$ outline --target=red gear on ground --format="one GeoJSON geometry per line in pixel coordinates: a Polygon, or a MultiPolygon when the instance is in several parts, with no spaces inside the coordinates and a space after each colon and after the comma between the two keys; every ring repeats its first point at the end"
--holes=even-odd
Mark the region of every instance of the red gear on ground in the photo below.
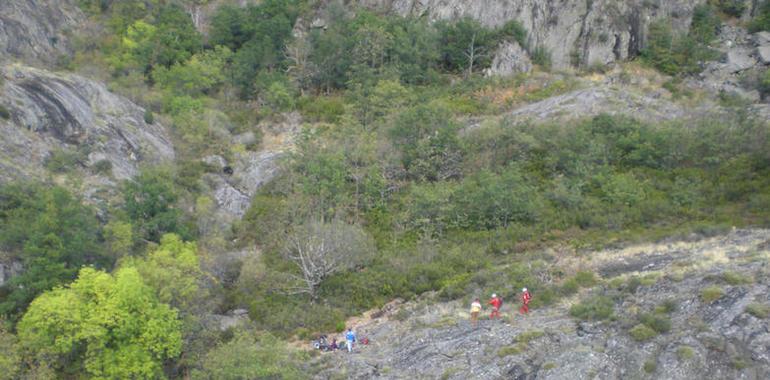
{"type": "Polygon", "coordinates": [[[490,315],[490,319],[494,319],[496,315],[496,317],[500,318],[501,316],[499,312],[502,302],[500,298],[498,297],[494,297],[487,303],[492,306],[492,311],[490,315]]]}

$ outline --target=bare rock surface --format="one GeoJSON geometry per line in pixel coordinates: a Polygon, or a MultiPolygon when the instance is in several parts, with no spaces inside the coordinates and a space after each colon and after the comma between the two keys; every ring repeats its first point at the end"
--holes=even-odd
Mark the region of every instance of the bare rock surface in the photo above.
{"type": "Polygon", "coordinates": [[[84,22],[86,18],[77,5],[76,0],[2,0],[0,4],[0,62],[10,60],[20,60],[29,64],[50,66],[56,64],[62,56],[66,56],[72,53],[72,37],[79,26],[84,22]]]}
{"type": "Polygon", "coordinates": [[[8,181],[16,179],[40,179],[46,177],[45,163],[56,152],[65,152],[79,157],[73,169],[86,171],[86,182],[94,186],[88,190],[92,192],[114,185],[114,181],[130,178],[137,174],[141,164],[157,164],[173,160],[175,156],[173,147],[163,126],[157,124],[147,124],[144,119],[145,110],[124,98],[108,91],[104,85],[73,74],[57,73],[16,64],[0,67],[0,103],[8,112],[8,119],[0,118],[0,130],[3,136],[0,140],[0,181],[8,181]],[[92,169],[97,162],[109,162],[110,171],[97,173],[92,169]]]}

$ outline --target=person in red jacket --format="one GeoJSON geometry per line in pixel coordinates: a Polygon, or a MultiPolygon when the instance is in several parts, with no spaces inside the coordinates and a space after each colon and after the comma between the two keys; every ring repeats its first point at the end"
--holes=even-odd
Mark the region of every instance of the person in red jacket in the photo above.
{"type": "Polygon", "coordinates": [[[523,304],[519,310],[521,314],[528,314],[529,310],[528,306],[532,298],[530,293],[527,288],[523,288],[522,291],[521,299],[523,304]]]}
{"type": "Polygon", "coordinates": [[[494,319],[495,317],[500,318],[500,313],[499,311],[502,305],[502,301],[496,294],[492,294],[492,299],[487,303],[492,306],[492,311],[490,315],[490,319],[494,319]]]}

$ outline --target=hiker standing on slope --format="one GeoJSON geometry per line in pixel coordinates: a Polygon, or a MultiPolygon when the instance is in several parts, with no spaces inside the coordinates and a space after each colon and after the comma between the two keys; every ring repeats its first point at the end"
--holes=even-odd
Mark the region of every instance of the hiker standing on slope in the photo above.
{"type": "Polygon", "coordinates": [[[348,329],[345,335],[347,346],[348,352],[352,352],[353,343],[356,341],[356,336],[355,332],[353,332],[352,328],[348,328],[348,329]]]}
{"type": "Polygon", "coordinates": [[[472,302],[470,311],[471,313],[471,325],[475,327],[477,324],[479,314],[482,308],[482,306],[479,299],[477,298],[472,302]]]}
{"type": "Polygon", "coordinates": [[[502,299],[497,296],[496,294],[492,294],[492,298],[491,299],[487,304],[492,305],[492,311],[490,315],[490,319],[494,319],[496,315],[497,319],[501,318],[501,316],[499,311],[502,305],[502,299]]]}
{"type": "Polygon", "coordinates": [[[530,293],[527,288],[523,288],[521,297],[522,303],[520,310],[519,310],[521,314],[528,314],[529,310],[528,306],[532,298],[530,293]]]}

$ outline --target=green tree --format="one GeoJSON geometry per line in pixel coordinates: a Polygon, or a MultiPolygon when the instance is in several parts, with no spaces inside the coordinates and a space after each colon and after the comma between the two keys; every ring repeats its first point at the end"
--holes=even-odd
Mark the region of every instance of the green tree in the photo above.
{"type": "Polygon", "coordinates": [[[218,46],[211,50],[196,54],[188,61],[184,63],[177,63],[168,68],[161,66],[153,70],[153,78],[158,86],[174,94],[181,95],[197,96],[206,94],[210,94],[226,81],[226,67],[233,56],[229,48],[218,46]]]}
{"type": "Polygon", "coordinates": [[[22,346],[31,362],[49,363],[60,375],[75,372],[96,379],[154,378],[163,377],[163,361],[178,356],[181,350],[180,324],[176,311],[158,301],[151,287],[144,284],[138,271],[132,267],[123,267],[113,275],[90,268],[82,268],[77,280],[67,287],[50,290],[34,300],[18,325],[18,332],[22,346]]]}
{"type": "Polygon", "coordinates": [[[204,278],[204,272],[200,269],[196,243],[192,242],[185,242],[176,234],[166,234],[161,238],[160,245],[150,251],[145,258],[128,260],[124,265],[137,268],[145,283],[155,289],[159,300],[174,307],[184,311],[192,310],[201,304],[205,296],[200,286],[204,278]]]}
{"type": "Polygon", "coordinates": [[[169,232],[174,232],[185,238],[189,238],[193,232],[182,219],[182,211],[175,207],[179,196],[175,183],[173,173],[167,169],[159,169],[149,169],[145,170],[132,180],[126,181],[123,186],[124,206],[126,213],[135,229],[137,238],[157,242],[159,242],[162,235],[169,232]]]}
{"type": "Polygon", "coordinates": [[[465,17],[455,22],[442,22],[438,24],[442,59],[443,64],[446,69],[458,72],[464,71],[470,74],[483,68],[488,67],[491,62],[491,51],[498,42],[493,32],[483,26],[477,21],[469,17],[465,17]]]}
{"type": "Polygon", "coordinates": [[[402,163],[411,176],[416,179],[429,181],[444,180],[461,176],[460,166],[462,159],[462,150],[457,135],[458,125],[453,122],[450,117],[451,112],[444,106],[440,104],[427,104],[414,107],[403,112],[397,116],[389,133],[395,146],[401,150],[402,158],[402,163]]]}
{"type": "Polygon", "coordinates": [[[110,261],[102,251],[99,242],[99,227],[95,213],[92,209],[81,204],[79,199],[72,197],[67,190],[59,187],[47,188],[41,185],[27,184],[13,184],[0,187],[0,246],[22,261],[24,272],[12,278],[5,287],[6,296],[0,304],[0,314],[16,316],[21,314],[31,300],[42,292],[72,280],[82,265],[93,264],[100,266],[110,266],[110,261]]]}
{"type": "Polygon", "coordinates": [[[0,357],[0,380],[15,380],[21,366],[21,354],[18,343],[18,339],[6,329],[6,322],[0,319],[0,350],[3,354],[0,357]]]}

